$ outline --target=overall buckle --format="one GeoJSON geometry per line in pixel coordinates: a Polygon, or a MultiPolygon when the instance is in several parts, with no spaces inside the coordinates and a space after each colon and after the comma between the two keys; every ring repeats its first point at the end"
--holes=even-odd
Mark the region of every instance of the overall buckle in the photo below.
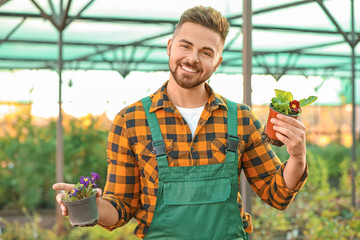
{"type": "Polygon", "coordinates": [[[158,157],[166,155],[166,148],[164,140],[162,139],[163,140],[152,141],[152,145],[154,150],[155,150],[155,154],[157,158],[158,157]]]}
{"type": "Polygon", "coordinates": [[[239,138],[238,136],[230,135],[229,134],[227,141],[227,147],[226,151],[230,151],[236,153],[237,151],[238,144],[239,142],[239,138]]]}

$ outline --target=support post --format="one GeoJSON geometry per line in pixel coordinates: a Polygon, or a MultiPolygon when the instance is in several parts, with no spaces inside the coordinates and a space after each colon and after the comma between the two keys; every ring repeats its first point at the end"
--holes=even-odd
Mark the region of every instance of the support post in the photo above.
{"type": "Polygon", "coordinates": [[[355,32],[355,23],[354,4],[354,0],[351,0],[351,45],[350,43],[351,51],[351,55],[352,75],[351,79],[352,85],[352,153],[352,157],[350,166],[351,186],[352,187],[351,192],[352,203],[353,207],[357,208],[356,191],[356,172],[354,168],[354,167],[356,163],[356,90],[355,92],[356,86],[356,67],[355,48],[358,42],[357,40],[357,36],[355,32]]]}
{"type": "MultiPolygon", "coordinates": [[[[243,100],[244,104],[246,104],[251,107],[251,97],[252,89],[251,85],[252,67],[252,36],[251,38],[252,32],[252,11],[251,0],[243,0],[243,28],[242,26],[243,34],[243,49],[242,53],[243,83],[243,100]]],[[[252,192],[250,187],[243,172],[241,175],[241,190],[242,200],[244,207],[245,212],[251,213],[251,198],[252,192]]]]}
{"type": "MultiPolygon", "coordinates": [[[[57,132],[56,137],[57,141],[56,148],[56,183],[64,182],[63,171],[64,165],[63,142],[63,136],[62,113],[62,81],[63,59],[63,33],[62,29],[58,31],[59,36],[58,43],[58,74],[59,88],[58,92],[59,94],[59,98],[58,102],[59,110],[57,122],[57,132]]],[[[61,213],[60,205],[56,203],[56,220],[58,231],[59,237],[63,233],[64,229],[64,218],[61,213]]],[[[56,196],[60,191],[56,191],[56,196]]]]}

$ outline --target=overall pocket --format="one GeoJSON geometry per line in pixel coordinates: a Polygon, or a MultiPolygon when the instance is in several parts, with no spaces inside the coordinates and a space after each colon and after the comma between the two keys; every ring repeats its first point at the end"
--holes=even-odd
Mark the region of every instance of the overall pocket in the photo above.
{"type": "Polygon", "coordinates": [[[222,239],[227,234],[226,231],[231,223],[228,219],[230,212],[230,206],[231,202],[229,200],[231,192],[231,186],[229,178],[214,178],[210,179],[193,179],[188,181],[184,180],[169,180],[164,182],[164,205],[166,203],[167,225],[171,230],[172,239],[202,239],[206,240],[213,239],[222,239]]]}

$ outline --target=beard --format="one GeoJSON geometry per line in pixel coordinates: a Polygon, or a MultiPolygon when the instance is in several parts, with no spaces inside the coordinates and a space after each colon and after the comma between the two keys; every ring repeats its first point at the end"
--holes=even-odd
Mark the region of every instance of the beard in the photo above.
{"type": "Polygon", "coordinates": [[[196,64],[191,64],[190,62],[186,61],[184,62],[178,61],[171,64],[171,52],[170,50],[169,59],[169,67],[171,74],[178,85],[183,88],[188,89],[197,87],[202,84],[210,78],[213,72],[208,73],[201,77],[201,73],[203,73],[203,69],[196,64]],[[185,74],[181,72],[182,70],[180,65],[188,67],[195,70],[200,75],[195,77],[190,74],[185,74]]]}
{"type": "MultiPolygon", "coordinates": [[[[193,77],[188,76],[182,73],[179,72],[182,71],[178,68],[181,68],[180,64],[187,67],[191,68],[197,71],[199,71],[199,68],[187,62],[185,63],[176,63],[176,65],[171,66],[170,61],[169,63],[169,67],[171,74],[173,77],[176,83],[181,87],[187,89],[194,88],[204,83],[208,78],[201,78],[200,76],[195,78],[193,77]]],[[[211,76],[210,74],[209,78],[211,76]]]]}

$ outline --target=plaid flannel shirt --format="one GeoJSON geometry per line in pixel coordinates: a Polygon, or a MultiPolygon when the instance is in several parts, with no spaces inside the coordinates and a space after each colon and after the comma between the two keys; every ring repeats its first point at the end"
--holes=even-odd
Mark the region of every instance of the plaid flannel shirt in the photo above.
{"type": "MultiPolygon", "coordinates": [[[[138,223],[134,233],[140,238],[144,238],[149,228],[154,214],[157,196],[158,182],[158,174],[157,163],[151,141],[151,135],[142,103],[138,101],[120,111],[114,120],[108,136],[107,153],[108,168],[107,179],[103,198],[107,200],[119,211],[119,221],[111,227],[102,226],[110,231],[125,224],[134,217],[138,223]]],[[[167,81],[158,91],[151,95],[152,104],[149,112],[156,112],[162,134],[165,141],[169,167],[202,165],[224,163],[227,139],[227,112],[226,99],[213,91],[209,85],[205,85],[210,97],[200,117],[194,138],[187,123],[173,104],[169,100],[166,93],[167,81]]],[[[257,118],[247,105],[238,104],[238,133],[240,140],[238,147],[239,158],[238,173],[240,179],[240,170],[243,169],[248,181],[255,192],[264,202],[278,209],[285,209],[292,201],[307,179],[307,168],[297,186],[292,190],[286,188],[283,176],[283,172],[286,162],[282,163],[275,154],[269,144],[264,144],[261,138],[262,126],[257,118]]],[[[251,234],[253,228],[250,215],[243,211],[240,194],[238,194],[239,212],[246,221],[244,230],[251,234]]]]}

